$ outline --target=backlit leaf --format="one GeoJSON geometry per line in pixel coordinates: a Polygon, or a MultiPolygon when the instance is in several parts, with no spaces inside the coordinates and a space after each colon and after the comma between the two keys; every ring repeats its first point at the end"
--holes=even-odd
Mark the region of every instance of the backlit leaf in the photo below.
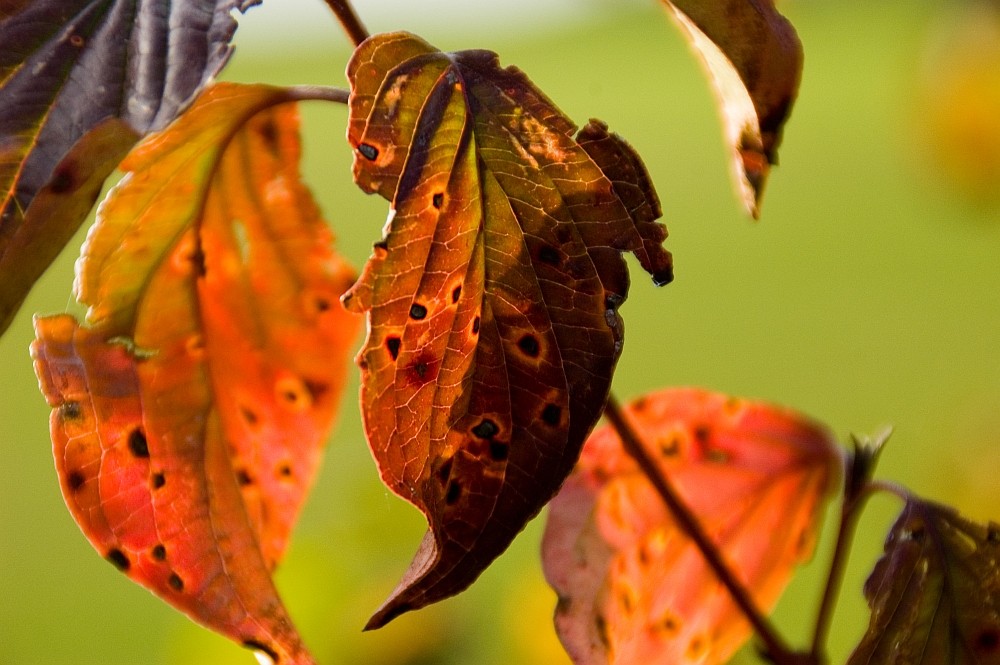
{"type": "Polygon", "coordinates": [[[351,270],[331,251],[332,236],[298,174],[299,148],[297,114],[283,90],[258,86],[219,85],[209,89],[180,121],[143,143],[124,163],[127,174],[103,205],[78,267],[80,297],[90,305],[90,327],[79,327],[69,315],[37,319],[33,353],[41,386],[52,408],[51,428],[56,462],[66,503],[95,549],[135,580],[205,625],[286,665],[312,663],[276,593],[270,574],[287,547],[290,531],[313,479],[344,381],[348,347],[359,323],[337,301],[354,277],[351,270]]]}
{"type": "Polygon", "coordinates": [[[890,663],[897,665],[947,665],[1000,663],[1000,573],[996,564],[1000,553],[1000,526],[994,523],[982,525],[966,520],[952,508],[912,498],[906,505],[890,532],[885,544],[885,553],[875,567],[865,586],[865,595],[872,610],[868,631],[850,658],[849,665],[868,665],[890,663]]]}
{"type": "Polygon", "coordinates": [[[109,118],[121,119],[123,126],[139,135],[165,127],[228,59],[236,23],[231,14],[236,8],[243,11],[260,0],[33,0],[0,5],[0,267],[0,333],[6,328],[27,292],[89,212],[104,179],[124,155],[125,143],[105,155],[96,155],[87,147],[107,138],[91,138],[75,152],[73,168],[67,168],[64,158],[72,147],[109,118]],[[54,190],[69,202],[41,212],[30,208],[40,192],[54,190]]]}
{"type": "MultiPolygon", "coordinates": [[[[543,562],[546,576],[560,597],[555,620],[560,638],[576,664],[723,664],[750,635],[751,628],[694,545],[677,525],[648,479],[622,448],[619,437],[609,425],[596,430],[587,441],[577,467],[551,504],[543,542],[543,562]]],[[[696,389],[672,389],[651,394],[628,405],[626,413],[647,448],[760,607],[771,609],[790,578],[795,565],[811,556],[824,500],[835,486],[843,462],[827,429],[789,410],[696,389]]]]}
{"type": "Polygon", "coordinates": [[[755,218],[759,216],[759,205],[770,166],[777,163],[776,151],[781,139],[782,129],[797,94],[803,59],[802,47],[793,27],[775,8],[773,0],[662,0],[669,14],[675,18],[704,62],[712,78],[724,117],[726,138],[732,150],[737,185],[747,211],[755,218]]]}
{"type": "Polygon", "coordinates": [[[670,256],[661,246],[667,232],[656,222],[660,208],[642,162],[629,145],[593,120],[573,139],[574,125],[515,68],[500,68],[495,54],[481,50],[444,54],[410,34],[376,35],[358,47],[347,69],[352,86],[348,138],[355,150],[354,177],[363,190],[379,193],[391,202],[389,221],[357,285],[344,298],[349,308],[368,313],[368,338],[357,360],[362,370],[362,404],[366,433],[384,483],[424,512],[431,527],[401,584],[368,624],[376,628],[399,614],[462,591],[498,556],[557,489],[574,464],[583,441],[602,410],[622,343],[622,323],[617,310],[627,295],[628,275],[621,252],[632,251],[659,284],[672,279],[670,256]]]}

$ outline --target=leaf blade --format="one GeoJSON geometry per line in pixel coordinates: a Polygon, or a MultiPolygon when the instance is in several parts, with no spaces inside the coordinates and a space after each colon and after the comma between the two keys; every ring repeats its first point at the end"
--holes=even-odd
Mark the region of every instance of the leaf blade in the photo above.
{"type": "Polygon", "coordinates": [[[497,556],[544,503],[569,471],[604,402],[621,345],[621,322],[617,309],[627,294],[628,276],[620,253],[633,250],[667,282],[671,258],[660,246],[666,234],[658,223],[659,207],[640,161],[630,146],[597,122],[588,127],[585,139],[573,139],[575,126],[516,69],[499,67],[496,54],[476,50],[445,55],[412,35],[396,33],[372,37],[358,48],[347,69],[352,88],[348,138],[356,151],[354,173],[359,187],[389,199],[393,206],[384,234],[358,283],[345,298],[349,308],[369,314],[369,336],[359,356],[366,434],[385,484],[426,513],[430,529],[402,582],[367,625],[376,628],[400,614],[461,591],[497,556]],[[585,147],[590,146],[607,164],[608,176],[585,147]],[[618,192],[632,180],[628,206],[618,192]]]}
{"type": "MultiPolygon", "coordinates": [[[[623,449],[615,432],[607,425],[591,434],[577,468],[552,502],[543,540],[543,565],[546,577],[560,597],[555,620],[561,641],[576,663],[723,663],[750,634],[750,627],[697,550],[675,523],[650,482],[623,449]]],[[[696,389],[670,389],[647,395],[626,406],[626,413],[643,442],[681,496],[760,607],[771,608],[788,580],[794,565],[810,555],[817,528],[819,507],[834,485],[840,460],[827,430],[791,411],[696,389]]]]}

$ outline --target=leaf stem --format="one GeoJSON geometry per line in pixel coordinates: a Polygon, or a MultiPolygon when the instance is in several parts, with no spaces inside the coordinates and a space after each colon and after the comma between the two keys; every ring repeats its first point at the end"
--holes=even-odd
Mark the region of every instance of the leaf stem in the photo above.
{"type": "Polygon", "coordinates": [[[369,37],[369,33],[357,15],[349,0],[326,0],[326,4],[331,8],[347,34],[356,47],[369,37]]]}
{"type": "Polygon", "coordinates": [[[861,510],[871,493],[863,490],[852,500],[846,498],[842,506],[836,541],[824,590],[816,620],[810,652],[817,663],[822,661],[823,654],[831,623],[831,620],[842,585],[846,565],[852,544],[856,526],[861,514],[861,510]]]}
{"type": "Polygon", "coordinates": [[[697,518],[688,507],[657,464],[648,454],[640,439],[625,416],[615,397],[610,395],[603,413],[619,435],[625,451],[634,459],[657,491],[678,524],[699,549],[706,562],[731,595],[764,644],[767,658],[778,665],[799,665],[816,662],[812,655],[792,651],[756,605],[746,588],[735,576],[717,548],[702,528],[697,518]]]}
{"type": "Polygon", "coordinates": [[[314,85],[298,85],[287,88],[287,92],[291,101],[328,101],[346,104],[348,103],[350,93],[348,89],[334,87],[314,85]]]}

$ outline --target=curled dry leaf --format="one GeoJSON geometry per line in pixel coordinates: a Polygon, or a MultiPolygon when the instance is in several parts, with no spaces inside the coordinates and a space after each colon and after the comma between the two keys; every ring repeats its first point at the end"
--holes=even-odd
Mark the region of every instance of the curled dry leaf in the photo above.
{"type": "Polygon", "coordinates": [[[362,370],[362,407],[366,432],[385,484],[426,513],[430,529],[403,581],[368,624],[376,628],[399,614],[462,591],[498,556],[557,489],[574,464],[583,441],[602,410],[622,343],[622,323],[617,310],[627,295],[628,273],[621,252],[632,251],[659,284],[672,279],[670,256],[661,246],[666,230],[654,221],[661,211],[642,162],[628,144],[594,120],[573,139],[574,125],[515,68],[500,68],[496,55],[482,50],[444,54],[410,34],[375,35],[357,49],[347,69],[352,88],[348,137],[355,150],[354,178],[364,190],[381,194],[393,204],[384,236],[344,303],[368,316],[368,338],[357,360],[362,370]]]}
{"type": "Polygon", "coordinates": [[[759,215],[759,205],[770,166],[776,163],[776,151],[781,139],[782,129],[797,94],[803,59],[802,47],[793,27],[775,8],[773,0],[661,0],[669,14],[676,19],[711,74],[724,118],[726,138],[732,150],[737,185],[746,210],[756,219],[759,215]]]}
{"type": "Polygon", "coordinates": [[[140,2],[136,0],[24,0],[0,3],[0,251],[0,334],[5,330],[30,289],[86,217],[108,175],[139,135],[165,127],[224,65],[231,51],[230,41],[236,29],[233,10],[245,11],[260,0],[171,0],[163,2],[140,2]],[[116,145],[108,145],[108,118],[119,120],[116,145]],[[107,152],[94,152],[96,143],[103,143],[107,152]],[[44,193],[48,200],[35,204],[36,198],[44,193]],[[82,141],[70,157],[66,152],[82,141]]]}
{"type": "MultiPolygon", "coordinates": [[[[558,634],[575,663],[593,665],[603,663],[700,664],[724,663],[750,635],[751,628],[696,548],[674,521],[650,482],[624,450],[615,431],[609,425],[596,430],[586,443],[577,468],[552,502],[543,542],[543,564],[547,578],[560,597],[555,619],[558,634]]],[[[795,565],[811,556],[824,501],[836,484],[843,461],[827,429],[789,410],[696,389],[672,389],[650,394],[631,403],[625,410],[642,441],[760,607],[771,609],[790,578],[795,565]]]]}
{"type": "Polygon", "coordinates": [[[1000,555],[1000,528],[997,524],[981,525],[964,519],[952,508],[914,498],[908,501],[886,540],[885,552],[866,583],[864,591],[872,611],[869,629],[849,659],[849,665],[869,665],[885,663],[900,665],[947,665],[1000,663],[1000,572],[996,563],[1000,555]]]}
{"type": "Polygon", "coordinates": [[[50,432],[64,497],[77,522],[98,552],[136,581],[203,624],[285,665],[312,663],[276,593],[270,574],[287,547],[290,532],[316,471],[347,369],[347,349],[359,323],[337,302],[354,275],[332,251],[332,236],[298,174],[299,148],[297,114],[283,90],[258,86],[219,85],[208,90],[181,120],[140,146],[122,165],[128,174],[106,200],[78,265],[78,292],[90,308],[90,327],[81,327],[68,315],[37,319],[33,354],[41,387],[53,409],[50,432]]]}

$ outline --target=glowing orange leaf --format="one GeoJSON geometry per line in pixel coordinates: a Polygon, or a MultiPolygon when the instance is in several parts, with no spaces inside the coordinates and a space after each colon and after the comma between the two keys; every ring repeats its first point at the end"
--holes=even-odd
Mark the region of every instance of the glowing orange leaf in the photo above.
{"type": "MultiPolygon", "coordinates": [[[[750,635],[750,627],[695,547],[674,522],[655,490],[632,459],[623,452],[618,435],[606,425],[589,437],[576,470],[551,504],[543,545],[543,561],[547,578],[560,597],[555,623],[562,642],[576,663],[712,664],[724,662],[750,635]]],[[[841,458],[829,433],[821,426],[787,410],[695,389],[675,389],[653,393],[632,403],[625,410],[643,441],[760,607],[772,608],[791,575],[794,565],[811,556],[823,501],[838,479],[841,458]]]]}

